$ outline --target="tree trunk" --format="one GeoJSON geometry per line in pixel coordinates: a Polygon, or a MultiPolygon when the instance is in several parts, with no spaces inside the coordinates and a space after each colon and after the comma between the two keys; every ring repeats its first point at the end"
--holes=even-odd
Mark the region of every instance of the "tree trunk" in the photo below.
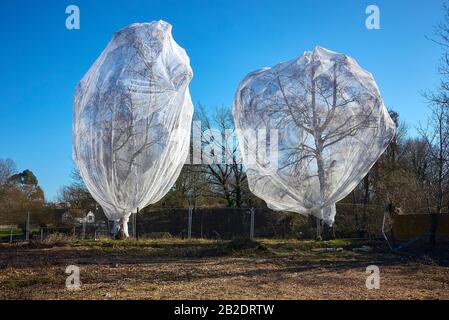
{"type": "Polygon", "coordinates": [[[223,189],[225,197],[227,203],[227,207],[231,208],[232,206],[233,208],[233,202],[231,198],[230,194],[226,185],[223,185],[223,189]]]}
{"type": "Polygon", "coordinates": [[[236,192],[235,196],[236,202],[235,200],[236,206],[237,208],[241,208],[242,204],[242,199],[241,188],[239,184],[238,184],[235,189],[235,194],[236,192]]]}
{"type": "MultiPolygon", "coordinates": [[[[315,154],[317,165],[317,172],[319,181],[321,206],[324,202],[325,196],[325,187],[326,185],[324,167],[324,163],[322,155],[323,149],[323,141],[319,129],[318,118],[316,108],[316,85],[314,77],[315,75],[315,70],[312,70],[312,86],[311,91],[313,123],[315,146],[316,149],[315,154]]],[[[322,230],[321,221],[324,217],[324,210],[325,209],[321,208],[320,217],[317,217],[317,240],[322,240],[322,230]]]]}
{"type": "Polygon", "coordinates": [[[128,227],[129,218],[131,214],[131,212],[120,219],[115,221],[114,222],[114,228],[113,226],[114,233],[113,235],[115,239],[122,240],[129,238],[128,227]]]}
{"type": "Polygon", "coordinates": [[[321,219],[317,217],[316,217],[316,239],[317,241],[321,241],[322,240],[322,236],[321,219]]]}

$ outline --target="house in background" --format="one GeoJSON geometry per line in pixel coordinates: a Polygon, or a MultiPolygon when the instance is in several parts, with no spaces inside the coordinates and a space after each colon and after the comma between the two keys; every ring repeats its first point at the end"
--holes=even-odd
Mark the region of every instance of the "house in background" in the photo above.
{"type": "Polygon", "coordinates": [[[71,222],[73,218],[70,212],[68,210],[64,212],[63,211],[61,218],[62,223],[66,224],[67,223],[71,222]]]}
{"type": "Polygon", "coordinates": [[[86,223],[91,224],[95,223],[95,216],[93,212],[91,211],[90,210],[86,216],[86,223]]]}

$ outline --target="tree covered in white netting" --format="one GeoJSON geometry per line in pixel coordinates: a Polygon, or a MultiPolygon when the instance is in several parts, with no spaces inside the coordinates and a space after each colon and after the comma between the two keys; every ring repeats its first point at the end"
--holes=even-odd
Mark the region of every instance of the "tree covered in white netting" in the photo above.
{"type": "Polygon", "coordinates": [[[378,158],[385,150],[395,133],[395,126],[384,105],[378,88],[371,74],[360,67],[355,60],[343,54],[316,47],[313,52],[306,52],[297,59],[279,64],[271,68],[266,68],[250,73],[240,84],[236,93],[233,108],[233,114],[240,144],[246,165],[249,184],[251,191],[264,200],[271,209],[297,212],[306,215],[313,215],[323,220],[329,225],[333,224],[336,212],[335,204],[353,190],[368,172],[378,158]],[[254,143],[254,132],[268,133],[277,130],[278,141],[267,141],[278,144],[277,156],[272,154],[268,157],[261,157],[260,143],[254,143]]]}
{"type": "Polygon", "coordinates": [[[131,213],[161,199],[174,184],[187,157],[193,108],[188,86],[192,77],[192,71],[187,53],[174,40],[171,33],[171,25],[163,21],[149,23],[133,24],[117,32],[106,48],[77,86],[74,102],[73,141],[73,158],[88,189],[94,198],[101,206],[109,219],[118,222],[123,233],[127,236],[127,223],[131,213]]]}

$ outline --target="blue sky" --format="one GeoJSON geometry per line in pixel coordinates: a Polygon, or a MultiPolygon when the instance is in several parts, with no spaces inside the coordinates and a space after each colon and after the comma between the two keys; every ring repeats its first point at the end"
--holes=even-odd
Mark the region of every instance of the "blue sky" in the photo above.
{"type": "Polygon", "coordinates": [[[438,82],[436,68],[441,52],[437,46],[425,38],[442,19],[442,0],[375,0],[371,1],[349,0],[246,0],[209,1],[137,0],[107,1],[3,0],[0,6],[0,118],[0,158],[12,158],[20,170],[29,169],[35,172],[49,200],[54,200],[61,185],[70,183],[70,173],[73,167],[71,156],[71,130],[73,93],[75,86],[107,44],[116,30],[135,22],[146,22],[162,19],[172,24],[175,40],[188,51],[194,72],[190,90],[195,103],[199,101],[211,108],[223,105],[230,106],[238,83],[246,74],[256,69],[292,59],[317,45],[353,56],[365,70],[372,72],[379,86],[387,106],[397,110],[410,127],[410,134],[417,134],[413,127],[426,119],[427,106],[419,91],[435,88],[438,82]],[[70,4],[78,5],[81,13],[81,30],[67,30],[65,26],[65,8],[70,4]],[[381,30],[369,30],[365,28],[365,9],[370,3],[380,7],[381,30]]]}

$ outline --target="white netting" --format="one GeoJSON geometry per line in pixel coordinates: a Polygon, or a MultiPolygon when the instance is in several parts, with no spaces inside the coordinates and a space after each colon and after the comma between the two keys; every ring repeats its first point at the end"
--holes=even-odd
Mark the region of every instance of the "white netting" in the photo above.
{"type": "Polygon", "coordinates": [[[78,85],[75,95],[74,106],[73,139],[73,158],[88,189],[94,198],[103,208],[105,213],[109,219],[127,221],[131,212],[156,202],[164,196],[175,182],[187,157],[193,108],[188,88],[192,75],[189,59],[184,49],[175,42],[171,34],[171,25],[162,21],[148,23],[133,24],[117,32],[106,48],[78,85]]]}
{"type": "MultiPolygon", "coordinates": [[[[377,86],[371,74],[360,67],[355,60],[345,55],[318,47],[312,52],[306,52],[297,59],[266,68],[250,73],[240,84],[235,96],[233,112],[239,142],[246,165],[250,190],[266,202],[271,209],[297,212],[306,215],[313,215],[324,220],[328,224],[333,224],[335,216],[335,203],[350,193],[367,173],[388,145],[395,133],[395,126],[384,105],[377,86]],[[270,133],[277,129],[278,141],[278,153],[261,158],[260,141],[254,144],[254,132],[270,133]]],[[[273,139],[268,141],[271,146],[277,142],[273,139]]]]}

